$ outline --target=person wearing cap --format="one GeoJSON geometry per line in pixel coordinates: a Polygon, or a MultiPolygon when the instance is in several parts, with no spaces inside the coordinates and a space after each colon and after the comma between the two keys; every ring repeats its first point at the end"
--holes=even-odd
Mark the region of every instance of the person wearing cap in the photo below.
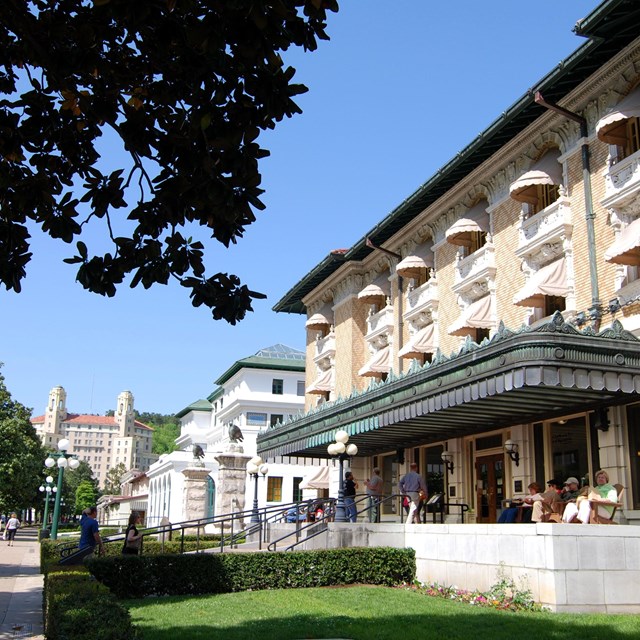
{"type": "Polygon", "coordinates": [[[577,478],[572,476],[567,478],[564,484],[564,488],[560,496],[561,500],[564,502],[568,502],[576,500],[580,493],[580,484],[577,478]]]}

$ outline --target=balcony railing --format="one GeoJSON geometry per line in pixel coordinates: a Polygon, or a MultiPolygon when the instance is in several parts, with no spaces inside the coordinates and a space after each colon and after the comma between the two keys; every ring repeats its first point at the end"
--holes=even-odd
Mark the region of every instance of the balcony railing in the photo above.
{"type": "Polygon", "coordinates": [[[639,191],[640,191],[640,152],[636,152],[628,157],[621,160],[610,166],[608,171],[605,175],[605,201],[613,205],[615,201],[621,198],[625,200],[639,191]]]}
{"type": "Polygon", "coordinates": [[[333,332],[324,337],[316,340],[315,347],[316,352],[314,358],[314,363],[318,364],[320,362],[328,358],[330,359],[334,357],[336,352],[335,335],[333,332]]]}
{"type": "Polygon", "coordinates": [[[367,341],[368,341],[382,334],[393,334],[393,307],[389,305],[382,310],[370,315],[367,319],[367,333],[365,337],[367,341]]]}
{"type": "Polygon", "coordinates": [[[493,244],[489,242],[470,255],[459,260],[456,266],[454,290],[457,292],[471,285],[478,279],[485,279],[494,277],[496,269],[495,262],[495,252],[493,244]]]}
{"type": "Polygon", "coordinates": [[[406,321],[416,318],[422,313],[430,314],[437,306],[439,300],[437,282],[436,278],[432,277],[426,282],[418,287],[409,291],[407,295],[406,309],[403,318],[406,321]]]}
{"type": "Polygon", "coordinates": [[[562,197],[541,211],[523,220],[520,229],[517,253],[521,256],[533,252],[539,247],[556,239],[571,235],[572,227],[572,217],[569,198],[562,197]]]}

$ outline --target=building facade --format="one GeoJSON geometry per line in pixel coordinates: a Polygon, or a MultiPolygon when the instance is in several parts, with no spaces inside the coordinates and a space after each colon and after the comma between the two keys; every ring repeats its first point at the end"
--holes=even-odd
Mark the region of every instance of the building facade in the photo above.
{"type": "MultiPolygon", "coordinates": [[[[242,450],[242,468],[256,453],[256,438],[269,427],[292,419],[304,410],[305,353],[279,344],[261,350],[254,355],[238,360],[215,381],[216,387],[206,400],[201,398],[176,414],[181,421],[181,432],[176,441],[178,450],[162,456],[147,472],[149,480],[148,525],[157,525],[163,521],[178,522],[226,513],[230,503],[234,511],[252,508],[256,484],[246,477],[241,495],[227,501],[230,492],[237,492],[237,487],[225,486],[220,457],[229,450],[231,426],[239,430],[243,439],[236,443],[242,450]],[[190,470],[194,468],[194,463],[203,465],[208,472],[204,500],[193,508],[189,508],[187,497],[190,470]],[[195,460],[194,453],[199,447],[204,457],[195,460]]],[[[327,465],[327,460],[273,457],[265,457],[269,470],[265,477],[258,478],[257,493],[259,506],[287,503],[315,496],[328,488],[328,480],[321,486],[316,484],[313,489],[304,489],[304,480],[318,474],[319,467],[327,465]]]]}
{"type": "Polygon", "coordinates": [[[77,414],[69,413],[66,406],[67,394],[63,387],[57,386],[51,390],[44,415],[32,418],[31,422],[39,435],[44,446],[56,450],[59,440],[69,439],[68,452],[88,463],[102,488],[109,470],[122,463],[128,470],[135,469],[145,471],[158,457],[152,453],[152,428],[136,420],[134,412],[134,397],[130,391],[125,391],[119,394],[113,416],[101,416],[89,414],[77,414]]]}
{"type": "Polygon", "coordinates": [[[433,492],[445,493],[447,501],[468,504],[479,523],[496,522],[504,499],[524,495],[529,482],[574,476],[591,483],[597,468],[606,467],[613,481],[625,485],[623,519],[640,523],[640,38],[638,6],[611,0],[604,2],[574,28],[585,42],[350,249],[333,252],[297,283],[274,307],[275,311],[306,314],[307,344],[306,414],[258,435],[258,452],[264,456],[323,456],[337,429],[345,429],[361,453],[350,461],[356,477],[368,477],[373,466],[381,467],[387,493],[397,491],[397,480],[415,460],[433,492]]]}

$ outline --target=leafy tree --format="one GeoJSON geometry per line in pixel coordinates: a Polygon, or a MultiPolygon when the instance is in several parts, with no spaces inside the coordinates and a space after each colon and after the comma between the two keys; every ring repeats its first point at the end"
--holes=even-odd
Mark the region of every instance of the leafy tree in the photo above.
{"type": "Polygon", "coordinates": [[[120,483],[122,478],[127,471],[126,467],[124,463],[120,463],[109,470],[106,475],[104,491],[105,495],[120,495],[121,491],[120,483]]]}
{"type": "Polygon", "coordinates": [[[43,462],[46,456],[35,430],[30,422],[30,410],[13,399],[6,387],[4,376],[0,375],[0,479],[0,512],[7,512],[36,506],[41,507],[42,497],[38,489],[42,481],[43,462]]]}
{"type": "Polygon", "coordinates": [[[265,297],[248,289],[237,276],[222,272],[206,277],[203,244],[182,233],[185,227],[202,227],[226,247],[236,242],[255,219],[254,210],[264,209],[258,161],[269,153],[256,142],[261,132],[301,111],[292,98],[308,89],[292,82],[296,70],[285,66],[280,54],[293,45],[315,51],[318,39],[329,39],[325,32],[327,11],[338,11],[337,0],[36,0],[3,0],[0,6],[0,142],[0,284],[19,293],[30,254],[30,231],[38,226],[48,236],[70,243],[76,240],[76,254],[64,261],[79,266],[76,278],[86,290],[113,297],[119,284],[130,277],[130,286],[164,284],[172,277],[188,290],[193,305],[211,308],[213,318],[235,323],[251,310],[252,299],[265,297]],[[100,246],[91,250],[78,238],[89,225],[101,227],[113,246],[108,253],[100,246]],[[113,171],[114,153],[101,162],[101,140],[105,134],[120,141],[125,152],[113,171]]]}
{"type": "Polygon", "coordinates": [[[162,424],[149,423],[154,429],[152,441],[152,452],[160,455],[165,453],[169,453],[176,450],[175,440],[180,434],[180,425],[174,422],[169,422],[162,424]]]}
{"type": "Polygon", "coordinates": [[[91,481],[83,480],[78,485],[75,495],[75,504],[74,513],[78,516],[86,508],[96,504],[96,490],[94,485],[91,481]]]}
{"type": "Polygon", "coordinates": [[[154,430],[152,441],[152,452],[157,454],[170,453],[176,449],[175,440],[180,435],[180,425],[179,421],[174,415],[170,415],[151,412],[144,412],[140,413],[136,411],[136,419],[153,428],[154,430]]]}
{"type": "MultiPolygon", "coordinates": [[[[87,482],[93,486],[94,504],[99,496],[98,481],[95,477],[91,467],[86,461],[81,460],[77,469],[73,470],[67,470],[64,475],[64,481],[63,496],[69,497],[69,500],[77,496],[77,492],[80,485],[87,482]]],[[[81,512],[83,508],[91,505],[84,505],[79,511],[75,503],[72,512],[77,514],[81,512]]]]}

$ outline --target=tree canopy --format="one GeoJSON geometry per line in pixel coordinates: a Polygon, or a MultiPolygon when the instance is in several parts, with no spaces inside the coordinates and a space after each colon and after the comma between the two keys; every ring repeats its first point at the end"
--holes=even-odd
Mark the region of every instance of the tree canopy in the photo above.
{"type": "Polygon", "coordinates": [[[90,480],[83,480],[78,485],[75,494],[74,514],[77,515],[81,514],[84,509],[96,505],[96,493],[95,486],[90,480]]]}
{"type": "Polygon", "coordinates": [[[188,290],[193,306],[208,306],[214,319],[224,319],[233,324],[251,310],[252,299],[265,296],[250,290],[236,275],[226,273],[206,274],[203,244],[189,236],[186,227],[202,227],[226,247],[240,239],[262,205],[258,161],[269,153],[257,143],[261,131],[274,128],[276,123],[301,111],[292,98],[308,89],[292,81],[296,70],[285,66],[280,54],[293,45],[315,51],[318,39],[329,39],[325,32],[327,12],[339,10],[335,0],[58,0],[4,0],[0,5],[0,267],[0,284],[19,293],[30,258],[30,233],[37,228],[54,239],[76,244],[76,252],[64,261],[78,266],[76,278],[85,289],[111,297],[126,279],[131,287],[167,284],[172,277],[188,290]],[[103,246],[90,247],[79,238],[87,228],[100,228],[109,241],[106,253],[103,246]],[[118,139],[123,147],[122,162],[112,154],[105,158],[103,136],[118,139]]]}
{"type": "Polygon", "coordinates": [[[121,495],[121,479],[127,473],[127,469],[124,463],[119,463],[107,471],[104,486],[104,494],[109,495],[121,495]]]}
{"type": "Polygon", "coordinates": [[[156,454],[170,453],[176,449],[175,440],[180,434],[180,421],[173,415],[162,414],[153,412],[146,412],[138,413],[136,410],[136,418],[154,429],[152,440],[152,452],[156,454]]]}
{"type": "MultiPolygon", "coordinates": [[[[77,500],[77,492],[80,485],[87,482],[91,484],[93,488],[94,498],[94,505],[99,494],[98,485],[98,481],[95,477],[91,467],[85,460],[80,460],[79,465],[76,469],[65,472],[63,478],[63,496],[68,498],[69,504],[73,501],[75,496],[77,500]]],[[[80,513],[84,507],[92,505],[86,505],[77,511],[77,506],[73,506],[73,513],[80,513]]]]}
{"type": "Polygon", "coordinates": [[[30,421],[30,410],[12,398],[5,385],[4,377],[0,373],[0,479],[0,512],[5,513],[34,506],[42,497],[38,490],[43,478],[45,454],[35,430],[30,421]]]}

